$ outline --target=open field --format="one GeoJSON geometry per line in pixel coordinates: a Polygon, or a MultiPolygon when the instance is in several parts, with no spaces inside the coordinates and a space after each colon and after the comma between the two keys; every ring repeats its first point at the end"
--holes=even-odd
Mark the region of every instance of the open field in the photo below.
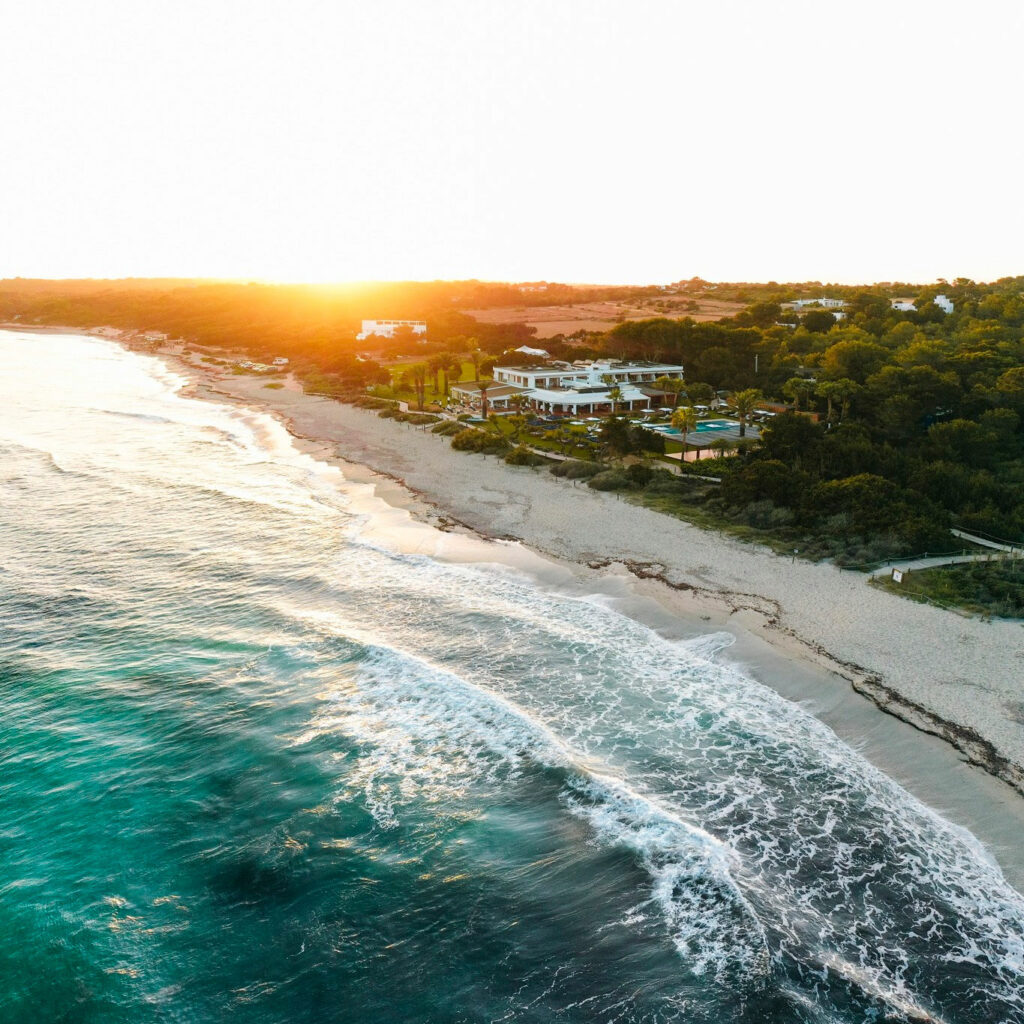
{"type": "Polygon", "coordinates": [[[697,321],[711,321],[733,315],[744,308],[743,304],[700,298],[696,310],[685,309],[687,298],[666,297],[645,299],[640,303],[625,303],[612,301],[529,307],[524,306],[463,310],[482,323],[524,323],[535,328],[537,338],[547,338],[559,334],[569,334],[580,330],[606,331],[622,320],[644,319],[661,316],[678,319],[688,316],[697,321]]]}

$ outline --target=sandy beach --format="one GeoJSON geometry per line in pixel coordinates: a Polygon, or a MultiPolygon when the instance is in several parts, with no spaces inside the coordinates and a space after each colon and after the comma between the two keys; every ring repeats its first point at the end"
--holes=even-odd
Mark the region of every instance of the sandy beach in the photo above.
{"type": "Polygon", "coordinates": [[[904,600],[868,586],[864,577],[821,564],[794,560],[623,501],[620,497],[555,478],[542,469],[509,467],[498,459],[454,452],[446,438],[332,400],[305,394],[290,377],[281,388],[269,389],[264,378],[224,374],[183,358],[175,346],[165,346],[160,357],[194,381],[185,394],[265,408],[283,420],[308,451],[342,464],[347,476],[365,479],[386,502],[444,529],[467,529],[487,537],[517,542],[571,568],[577,579],[614,597],[622,609],[670,636],[686,637],[722,628],[737,638],[728,656],[789,699],[801,702],[843,738],[924,801],[971,830],[992,850],[1015,885],[1024,885],[1024,858],[1016,846],[1024,821],[1024,634],[1020,623],[969,618],[904,600]]]}

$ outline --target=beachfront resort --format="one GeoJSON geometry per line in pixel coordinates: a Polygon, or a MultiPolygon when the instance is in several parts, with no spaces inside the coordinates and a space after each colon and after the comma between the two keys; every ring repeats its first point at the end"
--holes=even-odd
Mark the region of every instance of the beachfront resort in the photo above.
{"type": "Polygon", "coordinates": [[[450,390],[453,400],[471,410],[482,409],[484,402],[495,411],[503,411],[520,404],[540,414],[562,417],[606,415],[619,411],[635,411],[653,409],[672,404],[676,395],[655,383],[662,378],[683,381],[683,365],[648,362],[623,362],[606,359],[494,367],[494,383],[476,381],[452,384],[450,390]]]}

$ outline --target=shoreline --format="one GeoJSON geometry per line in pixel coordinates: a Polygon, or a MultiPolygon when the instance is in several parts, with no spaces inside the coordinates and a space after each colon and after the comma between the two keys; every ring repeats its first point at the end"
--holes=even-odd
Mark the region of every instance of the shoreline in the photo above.
{"type": "MultiPolygon", "coordinates": [[[[1024,855],[1016,841],[1024,831],[1024,756],[1024,705],[1024,685],[1015,689],[1021,704],[1020,723],[1008,719],[1006,735],[991,737],[980,724],[1001,710],[977,699],[987,688],[967,678],[987,665],[980,639],[996,645],[998,633],[1017,643],[998,653],[1005,664],[1002,686],[1012,692],[1014,661],[1021,660],[1019,675],[1024,675],[1024,635],[1019,624],[963,620],[923,605],[931,650],[921,661],[921,673],[953,670],[963,705],[939,708],[859,656],[856,643],[837,647],[829,636],[855,625],[856,600],[850,604],[848,620],[818,631],[814,618],[788,600],[790,588],[822,587],[812,576],[835,575],[846,585],[860,584],[862,603],[910,605],[828,565],[790,563],[786,558],[635,505],[624,509],[618,497],[576,486],[533,469],[508,466],[495,459],[452,451],[446,438],[323,397],[306,395],[290,376],[283,389],[265,389],[266,378],[225,374],[190,361],[173,342],[156,347],[67,327],[63,333],[89,334],[156,358],[189,381],[181,395],[252,407],[277,417],[306,453],[340,466],[348,479],[369,484],[383,502],[443,531],[464,532],[489,540],[518,542],[528,552],[572,574],[583,587],[595,588],[622,611],[672,639],[688,639],[719,630],[736,637],[725,656],[778,694],[805,707],[877,767],[939,813],[973,832],[997,859],[1012,884],[1024,889],[1024,855]],[[747,563],[769,565],[769,575],[747,571],[747,563]],[[777,582],[776,593],[764,593],[766,580],[777,582]]],[[[885,664],[886,646],[871,636],[860,645],[885,664]]]]}

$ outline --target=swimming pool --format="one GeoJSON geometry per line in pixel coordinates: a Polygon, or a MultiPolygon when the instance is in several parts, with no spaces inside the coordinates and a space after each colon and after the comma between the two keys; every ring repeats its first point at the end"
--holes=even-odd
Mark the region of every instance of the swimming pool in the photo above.
{"type": "MultiPolygon", "coordinates": [[[[695,431],[690,431],[690,433],[699,432],[728,430],[733,427],[739,427],[738,421],[722,419],[718,420],[701,421],[696,426],[695,431]]],[[[657,425],[650,425],[649,429],[669,435],[680,435],[682,431],[669,425],[659,424],[657,425]]]]}

